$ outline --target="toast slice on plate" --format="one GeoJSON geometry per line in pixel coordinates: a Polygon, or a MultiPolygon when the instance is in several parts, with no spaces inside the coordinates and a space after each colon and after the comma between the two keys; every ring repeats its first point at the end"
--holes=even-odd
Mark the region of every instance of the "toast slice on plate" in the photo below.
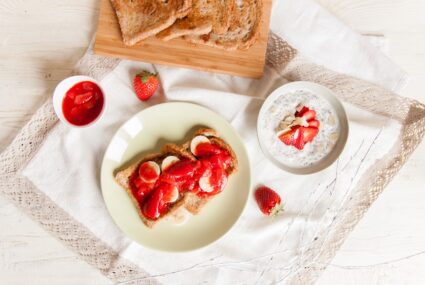
{"type": "MultiPolygon", "coordinates": [[[[228,176],[229,176],[238,170],[238,161],[236,155],[230,145],[220,138],[218,134],[215,130],[206,128],[202,128],[195,132],[193,139],[198,136],[203,136],[207,137],[212,144],[216,145],[225,150],[230,154],[231,160],[230,164],[226,168],[225,170],[228,176]]],[[[187,192],[185,199],[185,208],[191,213],[195,215],[199,213],[202,208],[213,196],[200,196],[192,192],[187,192]]],[[[183,145],[183,149],[188,152],[192,151],[189,141],[183,145]]]]}
{"type": "Polygon", "coordinates": [[[259,35],[263,12],[262,11],[263,5],[261,0],[235,0],[235,12],[231,13],[230,25],[227,31],[223,34],[219,34],[213,31],[207,34],[198,36],[190,35],[184,37],[192,43],[203,44],[228,50],[237,50],[235,49],[243,50],[247,49],[255,43],[259,35]]]}
{"type": "Polygon", "coordinates": [[[123,41],[126,45],[131,46],[148,37],[154,35],[172,25],[177,19],[185,17],[191,9],[191,0],[110,0],[117,16],[122,34],[123,41]]]}
{"type": "Polygon", "coordinates": [[[228,177],[237,171],[238,165],[237,157],[229,144],[219,137],[215,130],[202,128],[195,132],[193,137],[187,142],[181,145],[166,144],[160,152],[145,156],[135,163],[117,172],[115,178],[118,184],[127,192],[134,204],[140,217],[146,226],[152,228],[157,223],[163,219],[174,214],[180,209],[184,208],[194,215],[198,214],[205,204],[225,189],[228,177]]]}
{"type": "Polygon", "coordinates": [[[192,0],[192,8],[186,17],[183,18],[176,21],[173,25],[157,34],[157,37],[163,40],[167,41],[171,39],[186,35],[201,35],[210,33],[211,31],[217,34],[222,34],[226,32],[230,25],[230,21],[233,17],[235,3],[234,0],[192,0]]]}
{"type": "MultiPolygon", "coordinates": [[[[155,225],[157,221],[148,219],[143,213],[141,204],[138,200],[137,197],[133,191],[134,183],[133,178],[140,165],[144,163],[144,162],[153,161],[159,164],[168,156],[176,156],[180,158],[185,158],[191,160],[195,160],[195,158],[189,153],[182,149],[178,146],[173,144],[168,144],[163,147],[160,153],[151,154],[144,157],[137,162],[122,170],[116,173],[115,179],[121,187],[125,189],[128,194],[136,207],[139,215],[145,225],[151,228],[155,225]]],[[[162,218],[173,214],[175,210],[176,210],[184,204],[184,200],[180,198],[180,200],[176,202],[162,218]]]]}

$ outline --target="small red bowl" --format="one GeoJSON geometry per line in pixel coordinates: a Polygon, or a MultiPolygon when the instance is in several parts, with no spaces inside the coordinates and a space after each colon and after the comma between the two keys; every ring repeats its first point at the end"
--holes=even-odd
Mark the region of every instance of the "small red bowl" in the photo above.
{"type": "MultiPolygon", "coordinates": [[[[99,82],[92,78],[87,76],[73,76],[65,79],[58,84],[53,93],[53,104],[55,112],[59,119],[67,125],[76,128],[82,128],[90,126],[100,120],[104,113],[106,104],[106,100],[105,93],[99,82]],[[75,112],[71,109],[73,102],[70,103],[68,93],[82,82],[87,82],[94,83],[100,90],[101,98],[94,101],[94,104],[99,104],[89,109],[85,109],[76,105],[75,112]],[[72,119],[71,115],[75,117],[82,116],[79,118],[80,122],[72,122],[72,119]],[[82,121],[84,116],[89,117],[87,122],[82,121]],[[98,106],[100,103],[103,106],[98,106]],[[80,110],[82,112],[76,112],[80,110]]],[[[84,95],[85,90],[81,90],[81,94],[77,92],[77,95],[84,95]]],[[[84,99],[79,101],[79,103],[84,102],[84,99]]]]}

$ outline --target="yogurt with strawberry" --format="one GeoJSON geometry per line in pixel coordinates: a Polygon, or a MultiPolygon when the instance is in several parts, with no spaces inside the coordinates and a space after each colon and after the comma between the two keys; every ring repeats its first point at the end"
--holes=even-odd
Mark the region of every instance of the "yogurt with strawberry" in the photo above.
{"type": "Polygon", "coordinates": [[[263,148],[265,148],[272,158],[287,166],[295,168],[302,168],[311,166],[317,163],[330,154],[339,139],[340,129],[340,125],[338,117],[331,105],[327,100],[309,91],[301,89],[280,94],[273,96],[272,100],[263,106],[258,123],[258,134],[263,148]]]}

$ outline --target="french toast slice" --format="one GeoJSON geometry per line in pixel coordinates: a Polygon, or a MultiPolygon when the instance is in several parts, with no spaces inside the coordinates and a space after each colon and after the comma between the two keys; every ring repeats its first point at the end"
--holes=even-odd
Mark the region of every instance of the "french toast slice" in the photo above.
{"type": "Polygon", "coordinates": [[[230,25],[230,21],[233,16],[234,8],[235,4],[234,0],[192,0],[192,8],[186,17],[179,19],[171,26],[157,34],[157,37],[165,41],[186,35],[201,35],[210,33],[211,31],[217,34],[221,34],[226,33],[230,25]]]}
{"type": "Polygon", "coordinates": [[[139,160],[135,163],[117,172],[115,178],[118,184],[127,192],[137,209],[138,214],[146,226],[150,228],[154,227],[157,223],[166,217],[171,216],[180,209],[184,208],[191,213],[195,215],[199,213],[202,208],[209,201],[217,195],[203,195],[201,196],[196,193],[189,191],[184,191],[179,194],[179,198],[171,204],[166,213],[165,213],[155,220],[147,218],[143,213],[142,206],[136,198],[133,192],[131,183],[133,175],[137,175],[138,169],[142,163],[152,161],[160,165],[161,165],[164,159],[170,156],[175,156],[182,160],[185,159],[195,162],[201,158],[194,155],[191,150],[191,144],[192,140],[199,136],[203,136],[212,144],[216,145],[221,149],[226,151],[230,157],[230,161],[224,170],[228,176],[237,171],[238,163],[236,155],[229,144],[219,137],[215,130],[206,128],[202,128],[197,130],[189,141],[181,145],[170,144],[166,144],[159,153],[148,155],[139,160]]]}
{"type": "Polygon", "coordinates": [[[115,11],[118,19],[122,35],[123,41],[126,45],[131,46],[146,38],[154,35],[170,26],[178,19],[186,16],[189,12],[191,10],[192,0],[110,0],[115,11]]]}
{"type": "Polygon", "coordinates": [[[194,35],[188,35],[183,37],[190,42],[199,44],[203,44],[228,50],[245,50],[252,46],[255,43],[259,36],[262,18],[263,16],[263,5],[262,0],[232,0],[235,4],[235,12],[230,14],[233,16],[230,20],[230,25],[227,31],[223,34],[219,34],[213,31],[207,34],[198,36],[194,35]]]}

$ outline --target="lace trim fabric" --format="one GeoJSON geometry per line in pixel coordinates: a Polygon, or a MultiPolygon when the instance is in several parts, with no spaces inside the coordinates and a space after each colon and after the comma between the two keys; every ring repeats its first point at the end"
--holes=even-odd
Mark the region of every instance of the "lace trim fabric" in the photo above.
{"type": "MultiPolygon", "coordinates": [[[[271,33],[267,53],[267,64],[271,66],[284,77],[292,81],[297,80],[313,81],[326,86],[333,90],[341,99],[369,111],[398,120],[402,125],[399,140],[400,144],[389,153],[386,160],[380,162],[371,169],[367,177],[362,177],[362,182],[352,193],[351,199],[342,207],[341,211],[326,234],[321,236],[303,255],[296,270],[288,280],[288,284],[312,284],[326,267],[349,233],[406,161],[421,141],[425,132],[425,106],[419,102],[398,96],[374,84],[328,70],[305,60],[296,51],[275,34],[271,33]]],[[[127,284],[159,284],[155,279],[142,269],[125,259],[98,238],[87,228],[79,223],[20,175],[19,171],[34,155],[46,136],[57,122],[51,101],[49,99],[23,128],[11,144],[0,156],[0,192],[33,219],[38,222],[50,233],[75,252],[84,260],[99,270],[113,282],[127,284]]],[[[100,80],[117,66],[120,60],[107,58],[94,55],[91,47],[77,65],[73,73],[88,75],[100,80]]]]}
{"type": "Polygon", "coordinates": [[[415,100],[399,96],[379,86],[351,76],[340,74],[305,60],[294,51],[290,46],[277,36],[273,35],[272,45],[268,48],[276,55],[286,52],[289,55],[268,59],[268,63],[280,74],[291,82],[300,80],[316,82],[329,88],[343,101],[350,103],[370,112],[382,115],[398,121],[403,125],[396,145],[388,154],[384,160],[374,165],[372,169],[368,169],[368,176],[362,178],[362,182],[353,192],[347,204],[341,209],[341,213],[337,216],[330,230],[323,233],[312,247],[308,249],[300,262],[299,271],[293,273],[293,277],[288,284],[306,284],[313,283],[327,266],[348,235],[379,195],[401,168],[422,140],[425,133],[425,105],[415,100]]]}

